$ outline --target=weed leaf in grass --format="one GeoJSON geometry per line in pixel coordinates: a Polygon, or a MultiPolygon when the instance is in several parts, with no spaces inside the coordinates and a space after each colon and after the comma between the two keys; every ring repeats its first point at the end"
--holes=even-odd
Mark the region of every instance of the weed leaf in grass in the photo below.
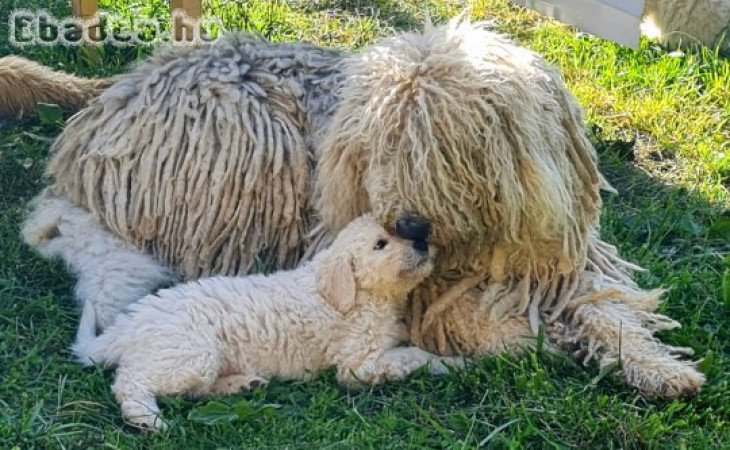
{"type": "Polygon", "coordinates": [[[204,405],[194,408],[188,415],[189,420],[207,425],[213,425],[221,423],[230,423],[238,419],[238,415],[234,412],[230,406],[220,402],[212,401],[204,405]]]}
{"type": "Polygon", "coordinates": [[[698,237],[702,235],[702,227],[695,221],[691,215],[687,214],[682,216],[679,220],[678,225],[677,224],[679,230],[688,236],[694,237],[698,237]]]}
{"type": "Polygon", "coordinates": [[[267,404],[257,407],[252,406],[247,400],[243,399],[230,405],[219,401],[212,401],[200,406],[194,408],[188,415],[189,420],[207,425],[213,425],[223,423],[231,423],[235,421],[250,421],[262,418],[272,418],[277,416],[277,410],[281,406],[276,404],[267,404]]]}
{"type": "Polygon", "coordinates": [[[278,404],[265,404],[257,409],[257,413],[260,417],[267,418],[274,418],[278,416],[278,410],[282,406],[278,404]]]}
{"type": "Polygon", "coordinates": [[[730,217],[720,217],[713,221],[712,225],[709,227],[708,231],[710,236],[715,238],[724,239],[730,241],[730,217]]]}
{"type": "Polygon", "coordinates": [[[63,113],[61,107],[55,104],[43,103],[37,103],[37,111],[39,119],[41,124],[46,125],[61,125],[63,122],[63,113]]]}

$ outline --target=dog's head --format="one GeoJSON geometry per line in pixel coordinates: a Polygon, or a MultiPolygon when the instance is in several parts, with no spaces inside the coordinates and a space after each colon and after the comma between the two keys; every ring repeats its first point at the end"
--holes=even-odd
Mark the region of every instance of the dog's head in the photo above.
{"type": "Polygon", "coordinates": [[[404,302],[408,293],[430,274],[433,268],[432,253],[426,241],[427,235],[422,235],[423,239],[405,239],[389,233],[370,215],[365,215],[354,220],[340,232],[330,248],[320,254],[316,260],[316,278],[318,290],[325,300],[340,312],[345,313],[349,311],[355,306],[358,292],[366,293],[368,298],[379,301],[404,302]]]}
{"type": "MultiPolygon", "coordinates": [[[[595,152],[586,136],[579,107],[562,83],[559,74],[533,53],[515,46],[500,37],[481,28],[457,21],[446,27],[428,29],[422,33],[404,33],[381,42],[344,68],[348,75],[338,106],[322,144],[317,177],[317,207],[328,230],[339,230],[353,218],[369,210],[391,232],[409,213],[432,223],[431,242],[439,251],[438,270],[468,265],[484,267],[485,249],[500,248],[506,264],[522,268],[521,262],[550,265],[563,258],[579,267],[585,251],[585,236],[596,223],[601,202],[597,187],[604,181],[597,169],[595,152]]],[[[410,225],[401,235],[406,237],[423,232],[422,226],[410,225]]]]}

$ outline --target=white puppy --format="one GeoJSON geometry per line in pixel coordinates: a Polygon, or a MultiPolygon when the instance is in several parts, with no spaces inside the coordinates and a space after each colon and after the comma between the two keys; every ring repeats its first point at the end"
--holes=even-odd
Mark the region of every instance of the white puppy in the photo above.
{"type": "Polygon", "coordinates": [[[460,365],[461,359],[438,357],[415,347],[395,348],[408,338],[402,315],[408,293],[432,271],[432,262],[425,243],[405,240],[389,234],[372,217],[364,216],[355,220],[342,230],[331,246],[316,256],[313,261],[295,270],[279,272],[269,276],[215,277],[185,284],[150,295],[131,305],[104,333],[94,340],[77,344],[73,349],[82,361],[104,363],[118,367],[113,389],[124,416],[132,425],[155,430],[163,426],[155,396],[184,393],[189,395],[228,394],[262,385],[271,377],[284,380],[310,378],[327,367],[336,367],[338,381],[348,388],[400,379],[422,366],[428,366],[432,373],[443,373],[447,365],[460,365]]]}

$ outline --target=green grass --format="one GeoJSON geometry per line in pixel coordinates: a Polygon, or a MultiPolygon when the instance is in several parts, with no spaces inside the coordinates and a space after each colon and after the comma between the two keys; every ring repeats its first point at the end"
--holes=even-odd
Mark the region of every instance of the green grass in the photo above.
{"type": "MultiPolygon", "coordinates": [[[[668,402],[643,398],[610,375],[600,378],[595,367],[584,368],[565,355],[552,355],[539,351],[516,357],[484,357],[466,369],[435,380],[422,373],[407,381],[352,395],[338,389],[331,374],[311,383],[277,383],[256,393],[198,402],[177,398],[163,398],[162,407],[173,428],[162,435],[143,435],[124,425],[108,387],[112,374],[78,367],[68,350],[79,313],[72,296],[73,281],[61,265],[41,259],[19,241],[18,230],[28,200],[44,186],[42,175],[50,140],[60,129],[32,118],[0,124],[0,448],[213,448],[274,447],[307,448],[455,447],[536,448],[571,447],[727,448],[730,444],[730,293],[722,295],[722,274],[730,281],[730,222],[730,62],[708,49],[675,57],[644,39],[636,52],[594,38],[578,37],[575,30],[496,0],[473,3],[472,17],[498,19],[497,26],[560,67],[569,86],[585,108],[604,171],[622,194],[607,197],[602,222],[604,238],[618,245],[625,256],[650,270],[638,277],[642,286],[670,288],[661,310],[683,322],[684,328],[662,335],[668,343],[695,347],[709,382],[695,399],[668,402]]],[[[323,45],[355,50],[396,29],[417,27],[427,13],[435,22],[459,13],[459,2],[415,1],[226,2],[214,0],[207,5],[229,27],[255,31],[277,41],[304,39],[323,45]]],[[[144,48],[104,48],[96,61],[77,49],[55,48],[14,49],[7,44],[6,16],[14,7],[45,7],[62,16],[69,12],[67,4],[53,0],[8,1],[0,7],[0,55],[18,53],[77,74],[105,76],[126,71],[130,63],[150,52],[144,48]]],[[[165,1],[133,2],[102,0],[103,7],[136,17],[165,15],[165,1]]]]}

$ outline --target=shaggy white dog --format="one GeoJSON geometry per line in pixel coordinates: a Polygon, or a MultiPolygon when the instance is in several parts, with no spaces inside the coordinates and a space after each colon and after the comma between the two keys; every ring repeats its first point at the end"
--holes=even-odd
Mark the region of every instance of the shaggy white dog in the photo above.
{"type": "Polygon", "coordinates": [[[341,232],[330,248],[321,253],[311,262],[296,270],[263,276],[209,278],[175,287],[144,298],[135,304],[97,339],[75,347],[76,354],[85,362],[101,362],[117,366],[117,374],[113,389],[125,418],[135,426],[153,429],[164,427],[154,396],[185,393],[195,396],[232,393],[266,383],[269,378],[288,379],[309,378],[326,367],[336,366],[338,381],[348,388],[400,379],[420,367],[429,366],[432,373],[444,373],[447,364],[457,365],[460,359],[437,356],[415,347],[394,348],[409,337],[402,319],[408,292],[432,272],[433,264],[425,242],[405,240],[388,234],[371,216],[357,218],[341,232]]]}
{"type": "Polygon", "coordinates": [[[642,24],[642,30],[647,36],[660,38],[664,44],[675,46],[681,42],[685,44],[693,44],[698,43],[712,47],[719,45],[726,51],[730,51],[730,0],[646,0],[644,8],[644,24],[642,24]]]}

